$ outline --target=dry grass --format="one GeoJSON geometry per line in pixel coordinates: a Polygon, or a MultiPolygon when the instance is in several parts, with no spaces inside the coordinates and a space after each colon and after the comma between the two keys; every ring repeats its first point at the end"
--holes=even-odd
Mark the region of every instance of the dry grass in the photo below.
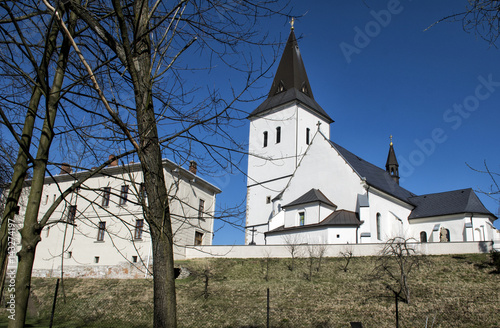
{"type": "MultiPolygon", "coordinates": [[[[287,269],[288,260],[270,259],[269,280],[265,280],[266,269],[265,260],[250,259],[246,260],[224,259],[183,261],[177,264],[188,268],[193,272],[191,276],[177,282],[179,327],[215,327],[219,328],[266,327],[266,289],[270,288],[270,327],[312,327],[316,328],[349,327],[349,321],[361,321],[364,327],[394,327],[394,302],[391,296],[378,282],[371,279],[373,258],[353,258],[346,273],[342,269],[344,263],[342,258],[324,259],[320,273],[316,271],[311,280],[305,279],[310,270],[306,259],[298,259],[294,272],[287,269]],[[204,298],[205,276],[201,274],[208,266],[210,270],[209,297],[204,298]]],[[[500,274],[491,273],[495,270],[489,263],[489,255],[477,255],[429,257],[427,262],[411,277],[412,305],[400,304],[400,327],[425,327],[426,320],[435,327],[500,327],[500,274]]],[[[66,304],[59,295],[55,320],[58,327],[150,327],[152,323],[152,280],[123,280],[65,279],[66,304]]],[[[30,321],[34,327],[46,327],[50,311],[55,279],[34,279],[35,310],[30,321]]]]}

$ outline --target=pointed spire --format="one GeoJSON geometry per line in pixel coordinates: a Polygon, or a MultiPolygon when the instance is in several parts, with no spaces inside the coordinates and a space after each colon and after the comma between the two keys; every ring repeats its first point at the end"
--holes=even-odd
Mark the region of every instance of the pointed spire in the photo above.
{"type": "Polygon", "coordinates": [[[390,145],[389,152],[386,164],[386,170],[391,176],[394,180],[396,182],[399,184],[399,167],[393,146],[392,135],[390,137],[390,145]]]}
{"type": "Polygon", "coordinates": [[[248,116],[250,117],[259,115],[271,109],[292,101],[298,101],[307,106],[329,123],[335,122],[329,116],[314,99],[312,91],[298,45],[294,30],[294,25],[295,19],[290,20],[291,28],[289,36],[286,44],[267,99],[255,110],[248,116]]]}
{"type": "Polygon", "coordinates": [[[294,88],[300,91],[311,98],[314,99],[305,68],[293,29],[291,29],[289,37],[284,50],[271,88],[268,97],[271,97],[277,94],[288,90],[294,88]]]}

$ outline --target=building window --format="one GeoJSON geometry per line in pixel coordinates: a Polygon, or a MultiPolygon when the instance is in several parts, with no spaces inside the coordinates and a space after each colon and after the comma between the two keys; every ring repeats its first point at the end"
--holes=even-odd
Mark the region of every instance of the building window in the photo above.
{"type": "Polygon", "coordinates": [[[102,221],[100,221],[98,227],[98,232],[97,241],[104,241],[104,237],[106,228],[106,222],[102,221]]]}
{"type": "Polygon", "coordinates": [[[77,209],[76,205],[70,205],[68,208],[67,221],[68,223],[73,224],[74,224],[76,215],[76,211],[77,209]]]}
{"type": "Polygon", "coordinates": [[[194,244],[197,246],[202,245],[203,239],[203,233],[196,231],[195,234],[195,239],[194,244]]]}
{"type": "Polygon", "coordinates": [[[94,259],[94,263],[97,263],[95,264],[99,263],[99,256],[95,256],[94,259]]]}
{"type": "Polygon", "coordinates": [[[43,205],[47,205],[48,203],[49,196],[48,193],[45,197],[45,199],[43,205]]]}
{"type": "Polygon", "coordinates": [[[305,212],[299,212],[299,225],[302,226],[305,224],[305,212]]]}
{"type": "Polygon", "coordinates": [[[129,186],[127,185],[123,185],[122,187],[121,185],[121,189],[119,205],[123,205],[126,204],[128,196],[128,192],[129,186]]]}
{"type": "Polygon", "coordinates": [[[272,203],[271,202],[271,196],[267,196],[266,199],[266,204],[272,203]]]}
{"type": "Polygon", "coordinates": [[[381,214],[379,213],[377,213],[376,218],[376,232],[377,238],[378,240],[382,240],[381,235],[381,214]]]}
{"type": "Polygon", "coordinates": [[[138,257],[136,256],[132,256],[132,261],[133,263],[137,263],[138,257]]]}
{"type": "Polygon", "coordinates": [[[338,234],[337,233],[336,238],[340,238],[340,235],[338,234]]]}
{"type": "Polygon", "coordinates": [[[306,128],[306,144],[309,145],[310,143],[310,129],[308,128],[306,128]]]}
{"type": "Polygon", "coordinates": [[[422,243],[426,243],[427,241],[427,233],[425,231],[421,231],[420,234],[420,242],[422,243]]]}
{"type": "Polygon", "coordinates": [[[281,142],[281,127],[277,127],[276,130],[276,142],[277,144],[281,142]]]}
{"type": "Polygon", "coordinates": [[[204,205],[205,201],[202,199],[199,200],[198,218],[199,219],[204,219],[204,205]]]}
{"type": "Polygon", "coordinates": [[[68,259],[72,258],[72,251],[68,251],[67,253],[66,251],[66,258],[68,259]]]}
{"type": "Polygon", "coordinates": [[[134,239],[142,239],[143,228],[144,224],[144,220],[142,219],[138,219],[137,221],[136,219],[135,231],[134,235],[134,239]]]}
{"type": "Polygon", "coordinates": [[[263,134],[263,147],[267,147],[268,141],[268,133],[266,130],[263,134]]]}
{"type": "Polygon", "coordinates": [[[109,187],[105,187],[103,188],[102,199],[102,206],[105,207],[109,206],[110,196],[111,192],[111,188],[109,187]]]}

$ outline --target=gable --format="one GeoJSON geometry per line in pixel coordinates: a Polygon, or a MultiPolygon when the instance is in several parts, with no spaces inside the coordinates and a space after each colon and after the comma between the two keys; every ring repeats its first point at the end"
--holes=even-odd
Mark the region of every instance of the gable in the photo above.
{"type": "Polygon", "coordinates": [[[308,191],[315,189],[321,190],[322,194],[341,209],[355,211],[357,204],[357,195],[366,193],[360,177],[328,141],[321,132],[317,132],[313,137],[311,143],[308,147],[298,166],[281,195],[282,204],[288,204],[295,201],[304,195],[308,191]]]}

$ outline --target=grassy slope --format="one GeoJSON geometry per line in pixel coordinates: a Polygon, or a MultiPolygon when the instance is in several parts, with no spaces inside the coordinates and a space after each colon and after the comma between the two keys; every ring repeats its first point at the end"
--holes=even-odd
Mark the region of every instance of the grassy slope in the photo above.
{"type": "MultiPolygon", "coordinates": [[[[266,327],[266,289],[270,288],[271,318],[271,327],[349,327],[349,321],[361,321],[364,327],[394,327],[394,301],[380,283],[370,278],[373,267],[373,258],[353,258],[346,273],[341,268],[345,261],[340,258],[324,259],[321,270],[315,273],[311,280],[304,278],[309,271],[307,258],[299,260],[294,271],[288,270],[289,259],[271,259],[269,265],[269,281],[265,280],[266,267],[265,260],[237,260],[225,259],[184,261],[178,264],[190,269],[195,274],[177,282],[179,321],[179,327],[266,327]],[[210,268],[209,293],[208,299],[204,298],[204,277],[202,273],[206,268],[210,268]]],[[[500,275],[492,273],[493,267],[488,264],[489,255],[468,255],[464,256],[433,256],[411,277],[412,305],[400,304],[400,327],[425,327],[426,318],[437,327],[500,327],[500,275]]],[[[65,279],[66,304],[59,293],[54,327],[150,327],[152,323],[152,280],[65,279]]],[[[30,324],[34,327],[47,327],[55,283],[55,279],[34,279],[33,286],[34,296],[30,324]]],[[[0,315],[0,326],[6,323],[2,309],[0,315]]]]}

